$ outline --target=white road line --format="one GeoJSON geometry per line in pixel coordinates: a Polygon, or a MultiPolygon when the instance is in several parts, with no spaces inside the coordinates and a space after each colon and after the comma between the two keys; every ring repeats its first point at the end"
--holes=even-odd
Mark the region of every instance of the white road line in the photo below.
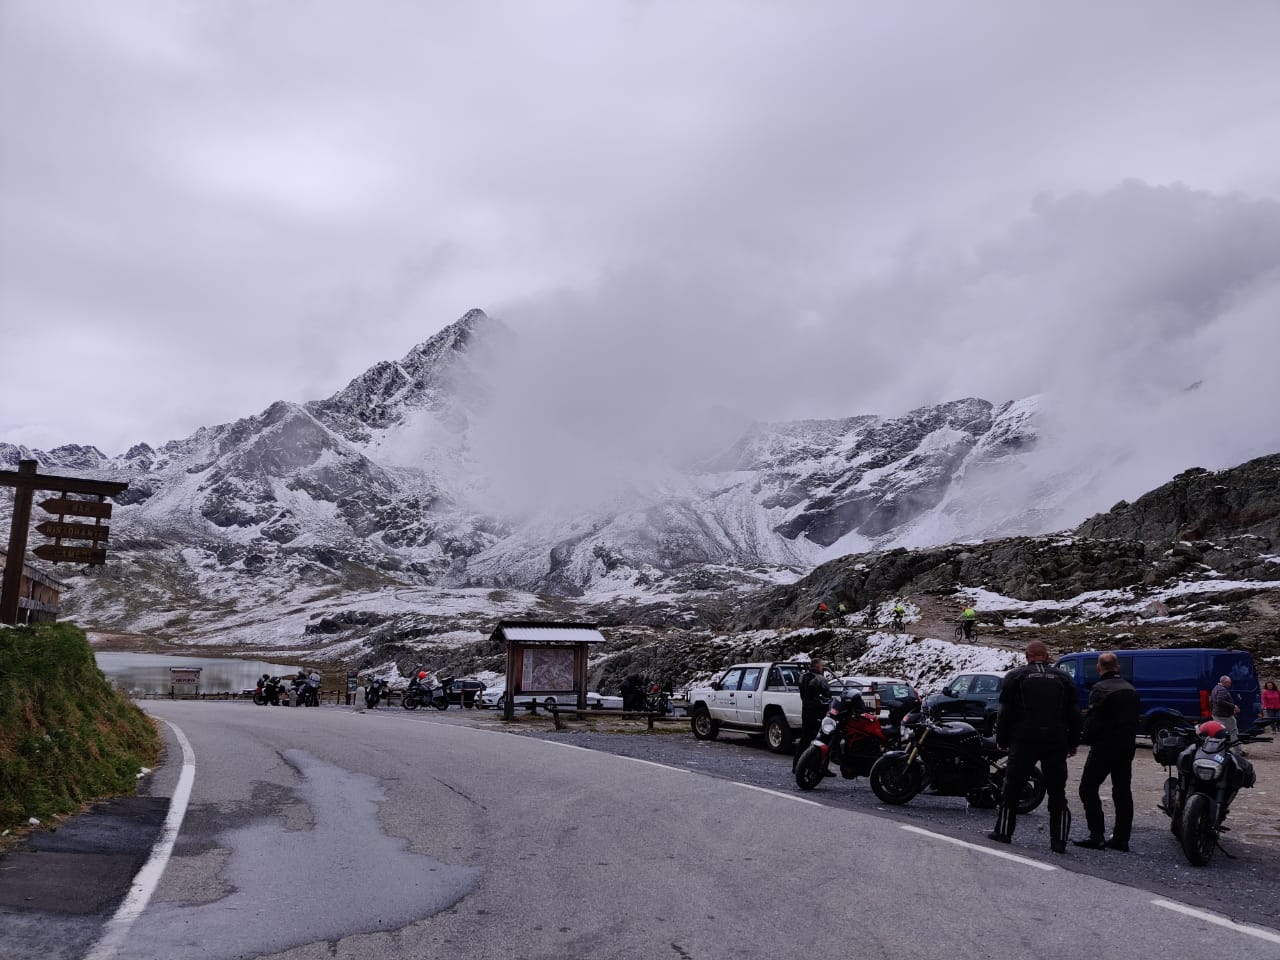
{"type": "Polygon", "coordinates": [[[1047,871],[1057,870],[1055,866],[1024,857],[972,843],[909,825],[900,825],[901,829],[963,847],[985,854],[1030,866],[1047,871]]]}
{"type": "Polygon", "coordinates": [[[1251,936],[1267,941],[1280,944],[1280,934],[1266,929],[1241,924],[1224,917],[1194,908],[1172,901],[1161,899],[1156,899],[1151,901],[1153,905],[1180,913],[1251,936]]]}
{"type": "Polygon", "coordinates": [[[107,922],[104,933],[85,956],[84,960],[109,960],[117,955],[133,924],[146,907],[160,880],[170,857],[180,829],[190,797],[195,775],[195,757],[190,744],[183,732],[175,723],[165,720],[175,733],[183,752],[183,765],[161,833],[147,861],[134,877],[130,890],[112,918],[107,922]]]}
{"type": "Polygon", "coordinates": [[[826,809],[827,805],[810,800],[791,794],[771,789],[743,783],[735,781],[727,781],[745,789],[756,791],[796,802],[826,809]]]}
{"type": "Polygon", "coordinates": [[[617,755],[622,759],[641,764],[673,772],[682,773],[690,773],[691,771],[686,769],[646,760],[627,756],[617,755]]]}

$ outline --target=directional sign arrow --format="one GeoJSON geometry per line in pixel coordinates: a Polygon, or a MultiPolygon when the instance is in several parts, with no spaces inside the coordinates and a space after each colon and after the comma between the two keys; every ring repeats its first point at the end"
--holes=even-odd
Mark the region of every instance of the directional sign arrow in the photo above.
{"type": "Polygon", "coordinates": [[[67,562],[96,565],[105,564],[106,560],[106,549],[90,547],[62,546],[50,544],[45,544],[35,547],[32,552],[38,557],[49,562],[67,562]]]}
{"type": "Polygon", "coordinates": [[[36,530],[45,536],[53,538],[76,539],[99,541],[106,541],[109,537],[110,527],[105,525],[99,526],[88,524],[45,521],[36,525],[36,530]]]}
{"type": "Polygon", "coordinates": [[[103,502],[62,498],[52,498],[40,502],[39,506],[48,513],[57,515],[86,517],[106,519],[110,518],[112,513],[112,504],[103,502]]]}

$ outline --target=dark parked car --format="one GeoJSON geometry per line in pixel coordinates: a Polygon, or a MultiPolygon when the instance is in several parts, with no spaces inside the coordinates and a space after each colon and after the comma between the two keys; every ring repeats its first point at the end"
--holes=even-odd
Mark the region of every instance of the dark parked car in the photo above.
{"type": "Polygon", "coordinates": [[[479,680],[459,678],[454,680],[446,692],[450,705],[457,704],[467,708],[482,706],[481,697],[486,688],[486,684],[479,680]]]}
{"type": "Polygon", "coordinates": [[[941,691],[927,696],[922,705],[924,711],[939,721],[963,721],[971,724],[987,736],[992,734],[999,709],[998,700],[1005,672],[970,672],[960,674],[951,679],[941,691]]]}

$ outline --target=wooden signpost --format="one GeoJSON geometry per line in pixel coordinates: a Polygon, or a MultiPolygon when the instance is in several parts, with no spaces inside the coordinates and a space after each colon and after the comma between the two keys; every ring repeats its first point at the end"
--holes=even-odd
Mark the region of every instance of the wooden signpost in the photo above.
{"type": "Polygon", "coordinates": [[[0,624],[17,624],[23,572],[34,492],[38,490],[60,493],[59,497],[42,501],[39,506],[49,514],[57,516],[57,522],[45,521],[37,525],[37,531],[54,539],[55,543],[38,545],[33,552],[46,561],[98,565],[106,562],[106,545],[110,528],[101,522],[111,517],[112,505],[104,502],[106,497],[116,495],[128,488],[128,483],[38,474],[36,460],[22,460],[17,471],[0,471],[0,486],[15,487],[13,513],[7,558],[0,597],[0,624]],[[91,541],[89,545],[63,545],[62,539],[91,541]],[[94,519],[95,523],[66,522],[65,517],[94,519]],[[90,495],[97,500],[73,498],[71,494],[90,495]]]}

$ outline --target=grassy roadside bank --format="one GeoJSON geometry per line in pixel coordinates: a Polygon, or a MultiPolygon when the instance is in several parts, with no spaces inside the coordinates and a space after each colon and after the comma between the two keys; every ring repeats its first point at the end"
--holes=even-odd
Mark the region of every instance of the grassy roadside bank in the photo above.
{"type": "Polygon", "coordinates": [[[85,802],[101,797],[132,794],[140,767],[155,765],[161,741],[149,717],[110,685],[98,669],[84,632],[69,623],[0,629],[0,831],[24,823],[33,816],[43,820],[78,810],[85,802]]]}

